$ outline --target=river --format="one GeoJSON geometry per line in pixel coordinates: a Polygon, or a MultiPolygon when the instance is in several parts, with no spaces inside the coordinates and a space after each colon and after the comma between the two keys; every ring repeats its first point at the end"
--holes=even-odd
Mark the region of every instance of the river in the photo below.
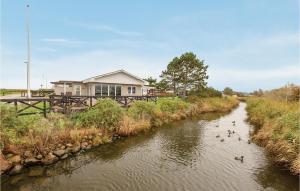
{"type": "Polygon", "coordinates": [[[290,175],[287,171],[273,165],[264,149],[252,143],[248,144],[249,133],[253,129],[245,120],[247,116],[245,103],[240,103],[239,107],[230,113],[225,115],[215,113],[202,115],[196,120],[186,120],[170,124],[132,137],[120,139],[112,144],[108,144],[57,163],[50,167],[33,167],[26,173],[2,179],[2,190],[13,191],[17,190],[44,191],[48,190],[69,191],[82,190],[86,191],[105,190],[135,191],[139,190],[148,191],[168,190],[172,191],[179,190],[197,191],[202,190],[214,190],[218,191],[225,190],[269,190],[296,191],[299,187],[298,177],[290,175]],[[234,159],[237,157],[244,156],[243,162],[234,159]],[[236,132],[228,138],[228,130],[236,132]],[[231,122],[235,120],[235,125],[231,122]]]}

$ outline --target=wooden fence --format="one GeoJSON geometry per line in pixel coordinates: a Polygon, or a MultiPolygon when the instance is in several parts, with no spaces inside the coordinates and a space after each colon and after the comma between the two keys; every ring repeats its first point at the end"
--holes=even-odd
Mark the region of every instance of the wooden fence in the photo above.
{"type": "Polygon", "coordinates": [[[43,114],[45,118],[47,114],[51,111],[56,112],[60,112],[66,114],[73,112],[76,112],[84,110],[90,107],[94,107],[98,102],[98,100],[109,98],[114,100],[124,107],[129,107],[135,100],[154,101],[156,102],[158,96],[71,96],[52,95],[48,98],[43,97],[39,98],[28,98],[6,99],[0,99],[0,102],[14,104],[17,116],[25,115],[38,114],[43,114]]]}

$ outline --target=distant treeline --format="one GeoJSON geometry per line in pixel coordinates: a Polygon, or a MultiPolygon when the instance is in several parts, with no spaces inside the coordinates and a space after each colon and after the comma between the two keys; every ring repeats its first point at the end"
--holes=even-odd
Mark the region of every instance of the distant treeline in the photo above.
{"type": "Polygon", "coordinates": [[[286,86],[272,90],[264,91],[260,89],[253,92],[252,95],[259,97],[264,97],[269,98],[280,101],[288,101],[286,102],[295,101],[299,101],[300,95],[300,86],[293,84],[287,84],[286,86]]]}

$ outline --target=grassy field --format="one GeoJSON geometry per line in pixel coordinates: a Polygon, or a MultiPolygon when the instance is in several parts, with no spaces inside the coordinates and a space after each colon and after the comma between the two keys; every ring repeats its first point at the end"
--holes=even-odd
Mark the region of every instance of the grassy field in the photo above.
{"type": "Polygon", "coordinates": [[[0,89],[0,96],[8,95],[13,94],[17,94],[21,95],[21,92],[26,91],[25,89],[0,89]]]}
{"type": "Polygon", "coordinates": [[[257,143],[265,147],[274,157],[274,161],[277,163],[288,167],[292,173],[299,174],[300,172],[300,157],[299,153],[300,133],[299,123],[300,117],[300,113],[299,102],[287,102],[275,100],[267,98],[249,98],[247,101],[247,109],[249,117],[249,121],[257,127],[257,131],[254,133],[253,138],[257,143]]]}

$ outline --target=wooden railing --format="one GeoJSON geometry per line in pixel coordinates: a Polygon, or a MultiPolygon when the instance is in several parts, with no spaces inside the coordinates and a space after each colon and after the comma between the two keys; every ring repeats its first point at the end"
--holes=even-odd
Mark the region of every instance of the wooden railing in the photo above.
{"type": "Polygon", "coordinates": [[[66,114],[73,112],[76,112],[84,110],[90,107],[94,107],[99,102],[98,100],[109,98],[114,100],[124,107],[129,107],[135,100],[154,101],[156,102],[158,96],[70,96],[54,95],[50,95],[48,99],[43,97],[39,98],[27,98],[5,99],[0,99],[0,102],[11,103],[9,104],[14,104],[17,116],[25,115],[38,114],[43,114],[45,118],[50,111],[59,112],[66,114]]]}

